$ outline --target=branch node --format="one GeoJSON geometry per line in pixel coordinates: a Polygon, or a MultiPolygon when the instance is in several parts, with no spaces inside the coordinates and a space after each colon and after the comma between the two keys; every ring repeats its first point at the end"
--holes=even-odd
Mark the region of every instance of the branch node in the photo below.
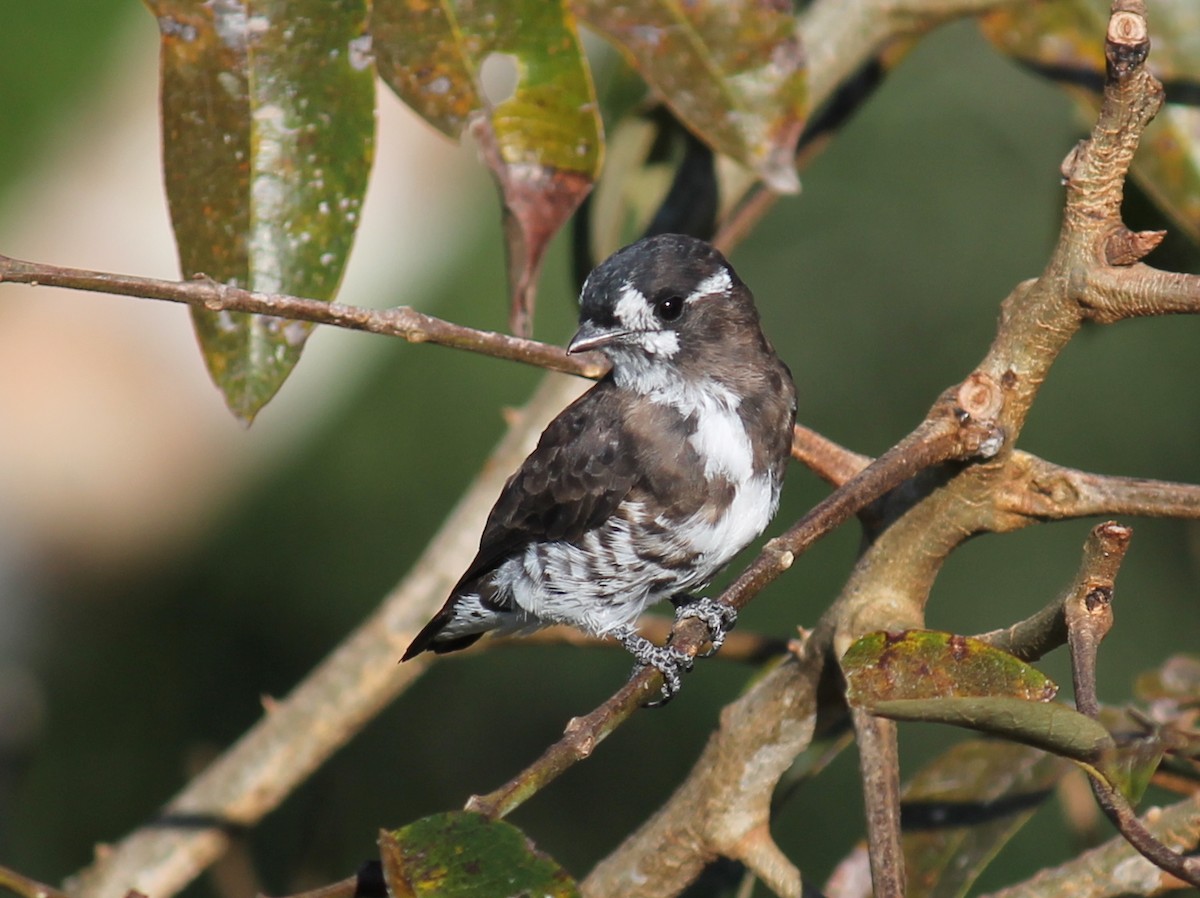
{"type": "Polygon", "coordinates": [[[1166,230],[1143,231],[1135,232],[1121,224],[1109,234],[1105,241],[1104,247],[1105,261],[1109,266],[1124,267],[1130,266],[1138,262],[1156,248],[1166,236],[1166,230]]]}

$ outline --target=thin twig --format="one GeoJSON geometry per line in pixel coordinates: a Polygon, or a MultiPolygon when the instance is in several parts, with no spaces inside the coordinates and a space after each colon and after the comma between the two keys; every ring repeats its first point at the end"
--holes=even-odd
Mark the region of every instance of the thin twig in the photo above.
{"type": "Polygon", "coordinates": [[[1099,713],[1099,703],[1096,691],[1096,658],[1099,645],[1113,625],[1112,603],[1116,575],[1125,556],[1132,534],[1131,529],[1112,521],[1094,527],[1085,543],[1084,558],[1071,594],[1063,606],[1071,655],[1077,710],[1096,720],[1099,713]]]}
{"type": "MultiPolygon", "coordinates": [[[[1113,625],[1112,603],[1116,575],[1126,552],[1132,532],[1129,528],[1110,522],[1096,527],[1089,536],[1075,590],[1064,606],[1071,656],[1076,705],[1079,711],[1096,720],[1100,706],[1096,690],[1096,662],[1099,645],[1113,625]]],[[[1110,820],[1135,849],[1160,868],[1195,886],[1200,887],[1200,859],[1181,856],[1155,838],[1138,819],[1134,810],[1114,785],[1100,777],[1089,774],[1089,780],[1098,804],[1110,820]]]]}
{"type": "MultiPolygon", "coordinates": [[[[354,898],[359,888],[359,877],[356,875],[318,888],[285,896],[285,898],[354,898]]],[[[260,894],[259,898],[268,898],[260,894]]]]}
{"type": "Polygon", "coordinates": [[[65,893],[53,887],[32,879],[4,866],[0,866],[0,889],[7,890],[24,898],[70,898],[65,893]]]}
{"type": "Polygon", "coordinates": [[[810,428],[797,424],[794,429],[791,453],[793,458],[806,466],[824,480],[838,488],[866,468],[874,460],[869,456],[863,455],[843,447],[810,428]]]}
{"type": "Polygon", "coordinates": [[[509,335],[462,326],[417,311],[406,306],[380,310],[278,294],[265,294],[224,284],[202,275],[190,281],[174,281],[70,268],[20,260],[0,255],[0,282],[60,287],[180,303],[215,311],[244,312],[321,324],[401,338],[414,343],[431,343],[590,378],[601,377],[608,369],[608,363],[597,355],[571,356],[559,347],[509,335]]]}
{"type": "MultiPolygon", "coordinates": [[[[1046,869],[1025,881],[980,898],[1044,898],[1048,896],[1069,895],[1073,898],[1116,898],[1128,895],[1152,896],[1178,885],[1157,866],[1141,859],[1124,836],[1118,836],[1055,867],[1046,869]]],[[[1151,809],[1142,818],[1143,824],[1155,839],[1181,852],[1194,851],[1200,841],[1200,793],[1164,809],[1151,809]]]]}
{"type": "Polygon", "coordinates": [[[1111,596],[1112,581],[1127,549],[1132,530],[1109,521],[1092,529],[1085,543],[1079,569],[1071,581],[1058,596],[1032,615],[1010,626],[981,634],[975,637],[1026,662],[1035,661],[1068,642],[1067,607],[1085,603],[1092,592],[1108,589],[1111,596]]]}

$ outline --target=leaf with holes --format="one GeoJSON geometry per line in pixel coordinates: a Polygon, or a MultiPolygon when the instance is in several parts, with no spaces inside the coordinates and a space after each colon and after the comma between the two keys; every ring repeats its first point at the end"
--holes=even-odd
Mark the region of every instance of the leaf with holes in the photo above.
{"type": "MultiPolygon", "coordinates": [[[[258,291],[286,293],[329,301],[335,295],[352,243],[373,154],[374,126],[373,70],[365,38],[366,0],[251,0],[244,5],[196,0],[147,0],[161,31],[161,95],[166,189],[183,272],[188,278],[202,273],[218,281],[258,291]]],[[[208,369],[232,412],[248,424],[280,387],[298,360],[312,325],[266,317],[193,308],[193,320],[208,369]]]]}
{"type": "Polygon", "coordinates": [[[843,656],[842,665],[847,681],[847,696],[850,703],[871,709],[880,702],[897,699],[914,700],[977,696],[1008,696],[1036,702],[1050,701],[1057,692],[1057,686],[1040,672],[1013,656],[976,639],[937,631],[911,630],[896,634],[881,631],[869,634],[856,641],[843,656]]]}
{"type": "MultiPolygon", "coordinates": [[[[1200,5],[1194,0],[1155,0],[1150,9],[1153,46],[1147,65],[1164,84],[1167,102],[1145,133],[1131,170],[1136,180],[1192,241],[1200,245],[1200,5]]],[[[1105,71],[1103,45],[1096,37],[1105,33],[1110,12],[1110,0],[1065,0],[1058,2],[1007,6],[981,18],[984,33],[1000,48],[1026,66],[1060,83],[1073,97],[1090,122],[1099,106],[1105,71]]]]}
{"type": "Polygon", "coordinates": [[[611,41],[689,129],[713,148],[751,168],[774,190],[791,194],[799,188],[793,160],[806,113],[806,76],[797,23],[790,3],[773,0],[698,0],[684,4],[668,0],[640,0],[616,5],[600,0],[569,0],[581,19],[611,41]]]}
{"type": "Polygon", "coordinates": [[[389,894],[395,898],[492,898],[503,895],[533,895],[549,898],[578,898],[580,893],[574,881],[554,860],[537,850],[521,831],[506,822],[489,820],[481,815],[465,812],[449,812],[422,819],[395,831],[381,833],[379,841],[383,873],[389,894]]]}
{"type": "Polygon", "coordinates": [[[562,3],[526,0],[374,0],[370,26],[381,78],[409,105],[441,131],[455,138],[469,127],[499,185],[504,203],[512,310],[509,323],[515,333],[526,336],[531,332],[536,284],[546,246],[591,189],[600,167],[603,139],[595,95],[574,20],[562,3]],[[510,96],[490,100],[484,88],[483,68],[490,60],[507,61],[516,68],[516,84],[510,96]]]}

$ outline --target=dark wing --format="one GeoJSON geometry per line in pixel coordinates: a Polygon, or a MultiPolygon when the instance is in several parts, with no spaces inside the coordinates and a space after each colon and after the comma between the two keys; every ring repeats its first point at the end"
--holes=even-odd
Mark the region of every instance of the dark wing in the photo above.
{"type": "Polygon", "coordinates": [[[536,448],[507,482],[486,523],[477,555],[452,592],[456,594],[463,585],[491,571],[511,554],[538,540],[574,541],[609,517],[627,496],[639,478],[635,455],[628,443],[628,432],[622,410],[623,398],[613,384],[607,380],[600,383],[557,416],[544,431],[536,448]]]}
{"type": "Polygon", "coordinates": [[[470,634],[452,642],[434,643],[435,637],[453,617],[456,598],[473,581],[489,573],[511,555],[540,540],[577,540],[612,514],[638,481],[638,466],[631,446],[622,408],[623,398],[610,380],[604,380],[562,412],[546,427],[535,449],[506,484],[488,518],[477,555],[450,594],[443,608],[420,632],[404,654],[404,661],[428,649],[441,653],[467,647],[483,634],[470,634]]]}

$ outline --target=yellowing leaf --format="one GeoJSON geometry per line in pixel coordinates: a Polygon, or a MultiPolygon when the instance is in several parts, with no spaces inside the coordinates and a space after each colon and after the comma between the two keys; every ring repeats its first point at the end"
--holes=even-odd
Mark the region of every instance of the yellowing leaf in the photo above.
{"type": "Polygon", "coordinates": [[[574,881],[554,860],[537,850],[517,828],[503,821],[492,821],[480,815],[466,812],[449,812],[422,819],[392,832],[382,832],[379,840],[384,878],[391,898],[496,898],[500,896],[538,896],[542,898],[578,898],[580,893],[574,881]]]}
{"type": "Polygon", "coordinates": [[[790,193],[799,189],[793,158],[806,113],[806,80],[799,34],[791,3],[774,0],[640,0],[617,4],[601,0],[571,0],[580,18],[610,40],[690,130],[717,151],[746,164],[776,191],[790,193]]]}
{"type": "Polygon", "coordinates": [[[591,189],[600,167],[603,139],[595,95],[574,20],[562,2],[542,0],[375,0],[370,25],[381,76],[404,101],[441,131],[456,138],[469,126],[500,186],[504,202],[512,303],[511,327],[518,334],[529,335],[537,277],[547,244],[591,189]],[[494,102],[487,98],[482,71],[489,60],[515,68],[516,83],[510,96],[494,102]]]}

